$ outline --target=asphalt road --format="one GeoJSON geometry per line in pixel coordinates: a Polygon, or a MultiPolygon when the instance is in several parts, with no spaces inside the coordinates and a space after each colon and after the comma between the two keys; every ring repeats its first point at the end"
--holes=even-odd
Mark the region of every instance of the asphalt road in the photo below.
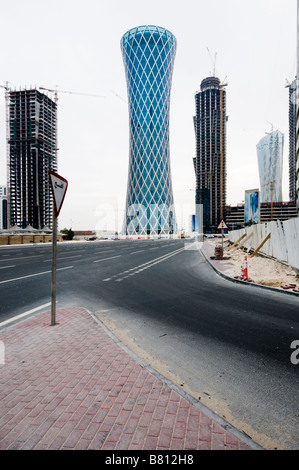
{"type": "MultiPolygon", "coordinates": [[[[159,240],[119,241],[58,244],[57,271],[57,307],[82,306],[97,314],[123,341],[162,373],[175,381],[183,388],[266,448],[280,448],[299,449],[299,365],[291,364],[291,342],[299,339],[299,301],[297,297],[230,282],[218,277],[191,241],[159,240]]],[[[24,313],[50,309],[51,295],[51,245],[30,245],[11,247],[0,247],[0,287],[1,293],[0,322],[24,313]]]]}

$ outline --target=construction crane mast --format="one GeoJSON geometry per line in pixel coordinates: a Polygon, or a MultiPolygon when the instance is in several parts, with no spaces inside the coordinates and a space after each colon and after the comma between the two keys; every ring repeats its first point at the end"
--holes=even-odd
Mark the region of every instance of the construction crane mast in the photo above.
{"type": "Polygon", "coordinates": [[[10,86],[9,88],[8,83],[7,81],[5,85],[0,85],[0,87],[5,89],[5,104],[6,126],[6,153],[7,183],[6,181],[7,189],[7,212],[9,215],[10,205],[9,189],[10,175],[10,169],[9,148],[9,143],[8,145],[9,137],[9,96],[10,86]]]}
{"type": "Polygon", "coordinates": [[[275,180],[271,180],[271,181],[263,185],[263,187],[269,185],[270,185],[270,199],[271,215],[271,221],[273,221],[273,199],[274,183],[276,182],[275,180]]]}

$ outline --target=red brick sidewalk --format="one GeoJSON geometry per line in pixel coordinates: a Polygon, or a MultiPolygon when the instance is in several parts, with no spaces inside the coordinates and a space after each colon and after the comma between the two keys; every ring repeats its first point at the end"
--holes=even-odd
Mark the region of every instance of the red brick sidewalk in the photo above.
{"type": "Polygon", "coordinates": [[[50,326],[50,312],[43,313],[0,330],[0,340],[5,344],[5,363],[0,366],[0,450],[34,449],[45,450],[77,449],[113,450],[195,450],[199,449],[220,450],[227,449],[236,450],[256,448],[254,443],[249,442],[230,427],[230,432],[201,410],[197,405],[174,389],[169,384],[153,374],[111,338],[96,320],[85,309],[60,309],[56,316],[58,325],[50,326]]]}

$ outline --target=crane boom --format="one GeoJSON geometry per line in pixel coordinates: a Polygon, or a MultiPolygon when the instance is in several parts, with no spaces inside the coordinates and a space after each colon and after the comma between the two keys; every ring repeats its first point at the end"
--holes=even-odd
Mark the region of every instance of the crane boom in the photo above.
{"type": "Polygon", "coordinates": [[[58,93],[63,93],[74,94],[87,96],[96,97],[104,98],[104,96],[100,95],[92,94],[82,93],[71,91],[66,90],[52,89],[41,87],[39,87],[40,90],[51,91],[49,92],[58,93]]]}

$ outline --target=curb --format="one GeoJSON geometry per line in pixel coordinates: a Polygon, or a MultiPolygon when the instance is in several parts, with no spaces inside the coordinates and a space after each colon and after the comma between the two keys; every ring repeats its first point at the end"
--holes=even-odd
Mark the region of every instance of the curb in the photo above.
{"type": "Polygon", "coordinates": [[[294,292],[277,288],[260,284],[252,283],[233,278],[232,277],[227,275],[221,271],[212,263],[210,261],[208,257],[203,251],[201,248],[200,251],[203,256],[208,263],[217,274],[223,278],[232,282],[238,283],[249,286],[265,289],[270,290],[277,293],[281,293],[289,295],[291,295],[299,297],[299,294],[294,292]]]}
{"type": "Polygon", "coordinates": [[[134,353],[115,336],[93,313],[86,309],[85,309],[92,317],[103,329],[109,337],[115,341],[126,353],[151,374],[184,398],[212,420],[221,426],[226,431],[233,435],[243,443],[253,450],[264,450],[264,448],[254,441],[252,438],[236,428],[214,412],[185,391],[181,389],[163,375],[153,368],[134,353]]]}

